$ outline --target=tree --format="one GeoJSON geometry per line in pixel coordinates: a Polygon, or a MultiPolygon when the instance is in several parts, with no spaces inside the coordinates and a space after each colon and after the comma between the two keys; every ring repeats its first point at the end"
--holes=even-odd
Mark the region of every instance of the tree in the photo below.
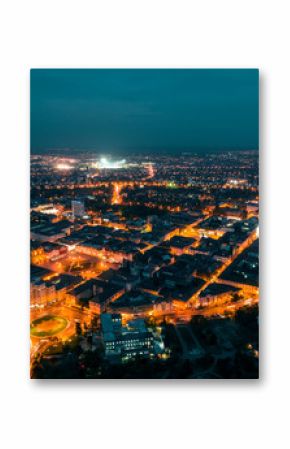
{"type": "Polygon", "coordinates": [[[79,322],[76,322],[75,327],[76,336],[77,335],[79,336],[82,335],[82,331],[81,326],[79,322]]]}
{"type": "Polygon", "coordinates": [[[232,294],[232,302],[238,302],[241,298],[242,300],[242,297],[239,293],[235,292],[233,293],[232,294]]]}
{"type": "Polygon", "coordinates": [[[97,332],[99,324],[99,318],[96,316],[94,316],[91,321],[91,327],[93,331],[93,332],[97,332]]]}

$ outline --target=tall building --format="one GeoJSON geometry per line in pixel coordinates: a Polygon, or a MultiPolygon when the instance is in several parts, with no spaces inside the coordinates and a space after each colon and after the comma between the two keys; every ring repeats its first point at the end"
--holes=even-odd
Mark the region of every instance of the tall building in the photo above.
{"type": "Polygon", "coordinates": [[[82,201],[78,200],[72,200],[71,204],[72,214],[74,218],[78,217],[82,217],[85,215],[85,211],[84,204],[82,201]]]}
{"type": "Polygon", "coordinates": [[[147,330],[147,328],[143,319],[133,321],[125,326],[122,326],[122,318],[120,314],[116,314],[103,313],[101,316],[101,324],[103,344],[104,344],[106,357],[110,358],[115,357],[119,357],[123,361],[127,361],[136,357],[149,357],[154,354],[154,341],[153,334],[147,330]]]}

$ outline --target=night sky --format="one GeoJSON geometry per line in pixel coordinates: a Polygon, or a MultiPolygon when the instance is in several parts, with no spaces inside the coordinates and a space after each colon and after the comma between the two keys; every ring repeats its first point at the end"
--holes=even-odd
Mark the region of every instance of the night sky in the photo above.
{"type": "Polygon", "coordinates": [[[93,150],[104,153],[110,153],[147,151],[152,153],[162,151],[166,152],[258,149],[258,70],[254,69],[208,69],[197,70],[193,69],[157,69],[126,70],[116,69],[32,69],[31,74],[31,152],[42,153],[52,149],[93,150]]]}

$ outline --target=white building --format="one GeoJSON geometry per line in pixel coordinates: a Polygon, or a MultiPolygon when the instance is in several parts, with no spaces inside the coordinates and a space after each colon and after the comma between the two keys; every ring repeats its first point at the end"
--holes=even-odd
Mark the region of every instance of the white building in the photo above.
{"type": "Polygon", "coordinates": [[[72,213],[74,218],[77,217],[82,217],[85,215],[85,211],[84,204],[82,201],[76,200],[72,200],[71,205],[72,213]]]}

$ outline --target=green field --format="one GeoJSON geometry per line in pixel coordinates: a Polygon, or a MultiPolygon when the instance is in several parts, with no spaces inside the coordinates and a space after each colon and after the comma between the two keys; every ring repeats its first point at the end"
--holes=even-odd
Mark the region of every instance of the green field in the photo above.
{"type": "Polygon", "coordinates": [[[54,315],[46,315],[37,319],[31,322],[30,328],[30,332],[32,336],[41,337],[53,336],[65,329],[68,323],[66,319],[62,317],[54,315]]]}

